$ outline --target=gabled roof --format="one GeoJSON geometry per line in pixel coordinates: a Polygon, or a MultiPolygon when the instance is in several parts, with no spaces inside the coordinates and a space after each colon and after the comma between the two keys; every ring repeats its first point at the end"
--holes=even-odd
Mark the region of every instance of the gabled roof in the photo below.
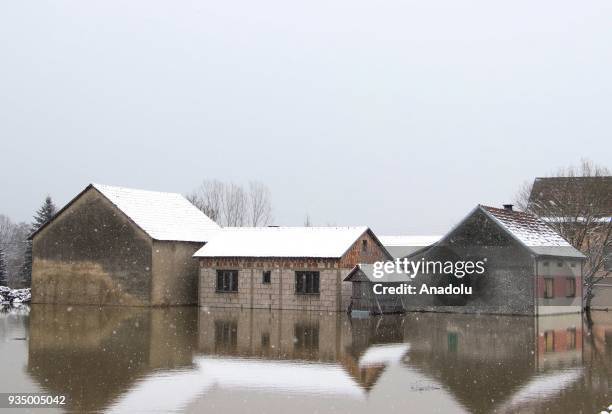
{"type": "MultiPolygon", "coordinates": [[[[181,194],[151,191],[111,186],[99,184],[90,184],[63,208],[56,214],[56,218],[70,205],[86,191],[93,187],[120,210],[135,224],[153,239],[161,241],[175,241],[206,242],[221,229],[217,224],[192,204],[181,194]]],[[[29,237],[32,237],[50,223],[48,222],[29,237]]]]}
{"type": "Polygon", "coordinates": [[[478,208],[498,224],[503,229],[522,245],[537,255],[566,256],[571,257],[584,258],[585,256],[571,245],[562,237],[541,219],[532,214],[528,213],[479,205],[478,208]]]}
{"type": "Polygon", "coordinates": [[[341,258],[363,234],[370,231],[367,226],[359,227],[259,227],[225,228],[220,232],[208,243],[195,253],[193,257],[268,257],[301,258],[341,258]]]}
{"type": "Polygon", "coordinates": [[[573,217],[585,213],[581,209],[590,204],[589,209],[595,216],[612,217],[612,176],[595,176],[593,177],[539,177],[534,180],[529,200],[530,206],[535,207],[538,214],[557,217],[560,213],[573,217]],[[589,200],[589,203],[585,203],[585,199],[589,200]]]}

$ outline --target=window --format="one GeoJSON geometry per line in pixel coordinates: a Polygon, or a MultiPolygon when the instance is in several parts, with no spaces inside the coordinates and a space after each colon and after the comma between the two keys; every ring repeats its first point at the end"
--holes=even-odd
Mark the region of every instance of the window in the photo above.
{"type": "Polygon", "coordinates": [[[576,295],[576,279],[572,277],[568,277],[567,279],[566,277],[566,296],[569,297],[575,297],[576,295]]]}
{"type": "Polygon", "coordinates": [[[217,270],[217,279],[216,292],[238,292],[238,270],[217,270]]]}
{"type": "Polygon", "coordinates": [[[319,282],[320,276],[318,271],[296,271],[296,294],[319,294],[319,282]]]}
{"type": "Polygon", "coordinates": [[[567,329],[567,342],[566,340],[567,348],[568,350],[572,350],[576,349],[576,329],[574,328],[569,328],[571,329],[567,329]]]}
{"type": "Polygon", "coordinates": [[[261,334],[261,344],[262,348],[267,349],[265,348],[270,348],[270,334],[267,332],[261,334]]]}
{"type": "Polygon", "coordinates": [[[571,267],[574,268],[576,267],[576,263],[575,261],[571,261],[570,264],[571,267]]]}
{"type": "Polygon", "coordinates": [[[562,261],[558,261],[557,263],[557,267],[562,267],[563,266],[563,262],[562,261]]]}
{"type": "Polygon", "coordinates": [[[544,261],[543,264],[544,267],[548,267],[549,266],[549,262],[548,261],[544,261]]]}
{"type": "Polygon", "coordinates": [[[363,241],[362,239],[362,252],[367,252],[368,248],[368,241],[364,239],[363,241]]]}
{"type": "Polygon", "coordinates": [[[554,296],[554,279],[552,278],[545,278],[544,281],[545,282],[544,289],[544,298],[553,298],[554,296]]]}
{"type": "Polygon", "coordinates": [[[554,338],[554,331],[547,331],[545,332],[544,332],[545,352],[553,352],[555,343],[554,338]]]}
{"type": "Polygon", "coordinates": [[[271,282],[271,271],[267,270],[269,271],[263,271],[262,278],[262,283],[265,284],[270,284],[271,282]]]}

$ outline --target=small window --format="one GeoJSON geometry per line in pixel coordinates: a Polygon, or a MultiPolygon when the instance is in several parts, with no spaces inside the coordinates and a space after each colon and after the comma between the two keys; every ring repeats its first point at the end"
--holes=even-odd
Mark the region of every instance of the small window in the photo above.
{"type": "Polygon", "coordinates": [[[552,352],[555,350],[554,331],[548,331],[544,332],[545,352],[552,352]]]}
{"type": "Polygon", "coordinates": [[[562,267],[563,266],[563,262],[562,261],[558,261],[557,263],[557,267],[562,267]]]}
{"type": "Polygon", "coordinates": [[[545,278],[544,280],[545,284],[544,289],[544,298],[553,298],[554,296],[554,279],[552,278],[545,278]]]}
{"type": "Polygon", "coordinates": [[[570,278],[566,278],[566,296],[569,297],[575,297],[576,295],[576,279],[572,277],[568,277],[570,278]]]}
{"type": "Polygon", "coordinates": [[[368,250],[368,242],[365,238],[363,241],[362,239],[362,252],[367,252],[368,250]]]}
{"type": "Polygon", "coordinates": [[[549,266],[549,262],[548,261],[544,261],[543,264],[544,267],[548,267],[549,266]]]}
{"type": "Polygon", "coordinates": [[[575,261],[571,261],[570,264],[571,267],[574,268],[576,267],[576,263],[575,261]]]}
{"type": "Polygon", "coordinates": [[[320,275],[318,271],[295,271],[296,279],[296,294],[319,294],[319,289],[320,275]]]}
{"type": "Polygon", "coordinates": [[[264,332],[261,336],[261,344],[262,348],[269,348],[270,346],[270,335],[268,332],[264,332]]]}
{"type": "Polygon", "coordinates": [[[263,271],[262,278],[262,283],[265,284],[270,284],[271,282],[271,271],[267,270],[268,271],[263,271]]]}
{"type": "Polygon", "coordinates": [[[238,270],[217,270],[217,279],[216,292],[238,292],[238,270]]]}

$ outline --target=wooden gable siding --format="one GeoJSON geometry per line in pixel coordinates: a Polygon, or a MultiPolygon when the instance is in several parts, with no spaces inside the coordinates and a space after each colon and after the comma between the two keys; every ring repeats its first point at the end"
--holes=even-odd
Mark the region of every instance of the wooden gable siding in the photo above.
{"type": "Polygon", "coordinates": [[[355,242],[341,258],[339,268],[353,268],[356,264],[363,263],[373,263],[377,261],[392,260],[392,258],[380,244],[370,230],[368,230],[357,240],[355,242]],[[363,243],[365,240],[367,244],[367,249],[363,251],[363,243]]]}

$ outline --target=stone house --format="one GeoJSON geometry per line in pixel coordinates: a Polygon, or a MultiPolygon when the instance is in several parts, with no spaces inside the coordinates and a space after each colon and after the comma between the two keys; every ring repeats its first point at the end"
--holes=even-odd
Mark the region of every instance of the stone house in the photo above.
{"type": "Polygon", "coordinates": [[[179,194],[148,191],[94,184],[90,184],[57,213],[55,217],[31,235],[33,256],[32,275],[32,303],[150,306],[196,304],[198,266],[192,255],[220,230],[219,226],[179,194]]]}
{"type": "Polygon", "coordinates": [[[392,258],[371,230],[366,227],[267,227],[262,228],[226,228],[195,254],[200,263],[199,305],[205,307],[284,309],[319,311],[346,311],[350,302],[351,284],[343,281],[357,263],[371,263],[392,258]]]}

